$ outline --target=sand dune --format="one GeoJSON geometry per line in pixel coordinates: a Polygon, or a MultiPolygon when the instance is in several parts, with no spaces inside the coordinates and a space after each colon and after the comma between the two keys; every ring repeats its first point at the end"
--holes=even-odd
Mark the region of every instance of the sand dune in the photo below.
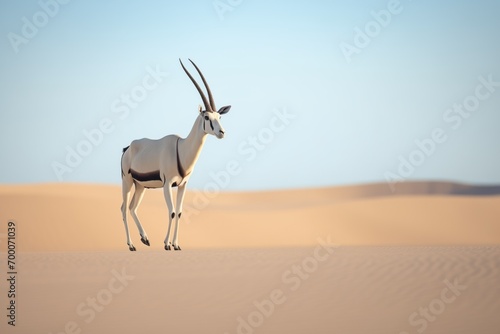
{"type": "MultiPolygon", "coordinates": [[[[376,185],[247,193],[220,193],[210,199],[206,193],[192,191],[187,194],[180,233],[181,244],[185,249],[200,248],[282,247],[308,246],[315,245],[317,237],[329,235],[338,243],[344,245],[485,245],[500,244],[500,196],[454,196],[453,194],[484,193],[486,188],[440,183],[401,184],[397,194],[393,194],[386,185],[376,185]]],[[[126,250],[125,235],[120,211],[121,191],[119,186],[67,184],[46,184],[48,185],[0,186],[0,221],[14,220],[18,223],[19,246],[22,251],[41,251],[126,250]]],[[[168,215],[161,190],[149,190],[139,210],[139,216],[151,242],[151,249],[161,249],[166,232],[168,215]]],[[[149,248],[141,243],[135,224],[131,219],[129,223],[134,244],[141,251],[149,248]]]]}
{"type": "MultiPolygon", "coordinates": [[[[139,212],[152,246],[141,245],[134,223],[130,226],[137,252],[128,252],[120,213],[121,191],[117,186],[67,184],[0,186],[1,220],[0,242],[5,241],[6,222],[13,219],[17,225],[16,327],[8,326],[6,318],[0,322],[0,333],[91,333],[95,334],[152,332],[243,334],[264,333],[384,333],[497,333],[500,326],[500,197],[497,188],[430,182],[399,184],[395,194],[384,184],[359,186],[247,193],[223,193],[215,195],[192,191],[187,195],[180,237],[183,252],[167,252],[162,249],[166,230],[167,212],[161,191],[148,191],[139,212]]],[[[5,248],[0,249],[0,267],[7,268],[5,248]]],[[[7,297],[2,293],[0,305],[6,315],[7,297]]],[[[1,278],[0,291],[8,291],[7,279],[1,278]]]]}

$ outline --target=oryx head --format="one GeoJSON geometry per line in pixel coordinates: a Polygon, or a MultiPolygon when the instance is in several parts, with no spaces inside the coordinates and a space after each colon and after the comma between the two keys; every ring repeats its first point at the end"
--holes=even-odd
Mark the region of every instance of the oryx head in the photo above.
{"type": "Polygon", "coordinates": [[[201,105],[199,107],[200,117],[202,117],[203,130],[205,133],[215,135],[217,138],[222,139],[225,133],[220,121],[221,115],[226,114],[230,110],[231,106],[226,106],[222,107],[217,111],[213,97],[210,89],[202,73],[194,62],[189,59],[189,61],[193,64],[200,76],[204,84],[208,94],[209,99],[208,101],[203,92],[197,83],[191,75],[184,66],[181,60],[179,59],[182,67],[188,76],[191,80],[198,91],[201,97],[204,104],[205,109],[203,109],[201,105]]]}

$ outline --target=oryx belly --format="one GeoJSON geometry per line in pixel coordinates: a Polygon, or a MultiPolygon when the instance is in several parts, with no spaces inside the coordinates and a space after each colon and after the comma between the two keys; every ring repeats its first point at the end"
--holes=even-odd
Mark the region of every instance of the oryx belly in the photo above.
{"type": "Polygon", "coordinates": [[[142,185],[147,188],[158,188],[163,187],[164,183],[164,181],[163,181],[159,170],[148,172],[139,172],[132,169],[130,169],[130,173],[135,182],[136,182],[142,185]]]}

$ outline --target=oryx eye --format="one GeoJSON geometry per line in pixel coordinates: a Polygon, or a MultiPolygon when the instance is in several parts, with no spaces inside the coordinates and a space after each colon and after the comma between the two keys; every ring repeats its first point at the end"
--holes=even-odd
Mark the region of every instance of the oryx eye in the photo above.
{"type": "Polygon", "coordinates": [[[205,116],[205,120],[209,120],[209,117],[207,116],[205,116]]]}

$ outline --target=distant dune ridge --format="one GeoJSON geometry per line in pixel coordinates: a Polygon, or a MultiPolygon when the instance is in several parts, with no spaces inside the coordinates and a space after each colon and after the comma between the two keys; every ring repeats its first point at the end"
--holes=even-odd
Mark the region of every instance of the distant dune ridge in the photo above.
{"type": "MultiPolygon", "coordinates": [[[[500,186],[479,186],[442,182],[406,182],[397,184],[394,193],[386,183],[311,189],[250,192],[246,193],[222,192],[211,198],[201,192],[191,191],[187,194],[180,231],[180,245],[187,249],[195,248],[290,247],[315,245],[317,237],[329,235],[338,243],[344,245],[481,245],[500,244],[500,186]]],[[[121,204],[120,186],[76,184],[39,184],[35,185],[0,185],[0,221],[14,220],[18,223],[20,249],[26,251],[44,251],[127,250],[123,225],[119,208],[121,204]]],[[[151,242],[151,248],[141,244],[135,224],[130,219],[129,226],[133,240],[139,251],[162,248],[168,221],[162,191],[149,190],[138,213],[151,242]]]]}

